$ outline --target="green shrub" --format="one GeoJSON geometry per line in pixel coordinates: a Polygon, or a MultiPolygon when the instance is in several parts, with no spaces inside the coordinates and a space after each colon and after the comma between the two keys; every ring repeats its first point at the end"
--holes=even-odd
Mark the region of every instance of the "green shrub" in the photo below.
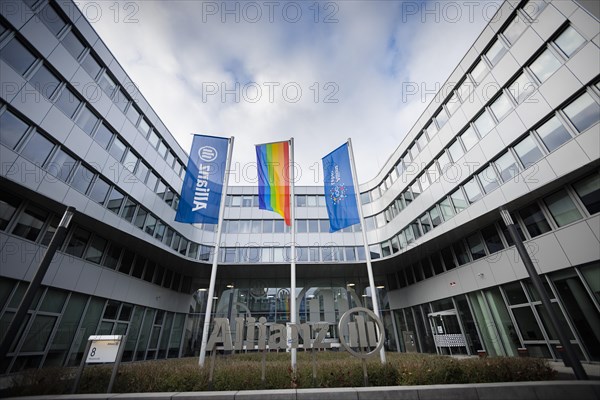
{"type": "MultiPolygon", "coordinates": [[[[317,378],[313,381],[311,352],[298,351],[296,375],[291,372],[289,352],[268,353],[266,357],[266,372],[265,381],[261,382],[261,353],[222,355],[216,357],[213,383],[209,386],[210,357],[203,369],[198,367],[197,358],[176,359],[127,363],[120,366],[113,390],[114,393],[199,391],[214,390],[238,390],[321,387],[325,388],[363,386],[363,361],[344,352],[316,352],[317,368],[317,378]]],[[[452,357],[423,354],[387,353],[387,364],[382,366],[377,356],[366,361],[369,386],[419,385],[550,380],[555,378],[556,373],[544,359],[502,357],[457,359],[452,357]]],[[[27,371],[14,380],[14,385],[6,395],[33,395],[70,393],[76,371],[74,368],[47,368],[39,370],[27,371]]],[[[101,393],[106,392],[113,365],[86,366],[79,388],[79,393],[101,393]]]]}

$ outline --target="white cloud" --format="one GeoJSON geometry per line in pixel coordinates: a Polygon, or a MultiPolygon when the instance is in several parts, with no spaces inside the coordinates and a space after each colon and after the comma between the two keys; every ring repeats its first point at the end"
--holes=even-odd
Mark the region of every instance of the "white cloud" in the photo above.
{"type": "Polygon", "coordinates": [[[422,82],[429,90],[437,82],[443,83],[485,25],[481,12],[474,14],[474,22],[465,16],[452,24],[425,14],[425,23],[421,22],[421,14],[412,15],[412,6],[423,7],[421,3],[382,1],[365,2],[355,1],[321,3],[316,23],[314,3],[293,3],[301,7],[302,14],[297,23],[287,22],[296,15],[290,3],[277,3],[271,23],[268,8],[261,2],[253,3],[260,7],[263,16],[256,24],[248,21],[257,15],[248,2],[143,1],[137,3],[136,23],[116,22],[109,3],[102,4],[104,15],[92,25],[184,149],[190,148],[192,132],[236,137],[234,161],[242,164],[255,161],[253,144],[295,137],[295,159],[303,168],[302,184],[315,184],[315,171],[322,156],[351,137],[353,141],[360,181],[364,182],[374,176],[415,122],[426,105],[417,96],[402,102],[403,82],[422,82]],[[239,100],[229,93],[225,103],[221,101],[222,88],[233,89],[237,79],[240,85],[239,100]],[[224,5],[233,10],[237,3],[240,20],[236,23],[234,14],[222,14],[224,5]],[[219,94],[208,96],[202,90],[214,85],[219,88],[219,94]],[[298,102],[291,102],[295,87],[301,87],[302,95],[298,102]],[[274,82],[274,99],[269,102],[269,82],[274,82]],[[323,23],[326,14],[338,20],[334,23],[323,23]],[[260,99],[254,103],[257,85],[263,93],[260,99]],[[338,103],[325,103],[327,95],[338,103]],[[213,6],[217,7],[218,14],[209,13],[213,6]],[[282,90],[287,83],[287,98],[282,90]]]}

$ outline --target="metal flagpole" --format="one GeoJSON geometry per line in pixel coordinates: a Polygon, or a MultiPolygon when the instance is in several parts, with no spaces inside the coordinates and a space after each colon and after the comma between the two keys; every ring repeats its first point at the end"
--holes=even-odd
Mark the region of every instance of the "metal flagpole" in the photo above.
{"type": "Polygon", "coordinates": [[[208,294],[206,310],[202,335],[201,348],[199,359],[199,366],[203,367],[205,362],[206,350],[210,325],[210,320],[212,312],[213,299],[217,272],[219,251],[221,238],[225,206],[225,199],[226,199],[231,161],[233,151],[234,139],[232,135],[229,139],[225,171],[225,176],[221,198],[218,219],[216,239],[215,250],[213,257],[212,267],[208,294]]]}
{"type": "MultiPolygon", "coordinates": [[[[351,138],[348,138],[349,153],[351,164],[352,176],[356,199],[360,222],[367,267],[370,288],[371,292],[373,308],[374,313],[381,319],[382,317],[379,308],[378,295],[373,276],[370,252],[368,245],[363,213],[361,203],[357,176],[351,138]]],[[[380,357],[382,364],[386,363],[385,349],[382,346],[380,353],[380,357]]]]}
{"type": "MultiPolygon", "coordinates": [[[[296,293],[296,245],[295,241],[296,237],[295,224],[295,188],[294,151],[294,140],[292,137],[289,142],[290,146],[290,163],[289,168],[290,190],[290,202],[291,232],[291,268],[290,309],[290,320],[291,324],[297,324],[296,293]]],[[[297,349],[292,346],[291,353],[291,367],[293,372],[296,373],[297,359],[297,349]]]]}

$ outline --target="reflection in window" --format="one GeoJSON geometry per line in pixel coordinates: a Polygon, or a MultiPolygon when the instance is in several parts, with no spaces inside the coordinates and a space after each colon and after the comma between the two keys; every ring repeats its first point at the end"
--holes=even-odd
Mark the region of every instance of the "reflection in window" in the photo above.
{"type": "Polygon", "coordinates": [[[56,98],[55,104],[67,117],[72,118],[80,103],[80,101],[69,88],[65,87],[62,91],[57,99],[56,98]]]}
{"type": "Polygon", "coordinates": [[[510,92],[517,103],[520,103],[526,99],[536,88],[534,84],[527,74],[523,73],[508,87],[508,91],[510,92]]]}
{"type": "Polygon", "coordinates": [[[554,41],[561,50],[567,57],[571,57],[575,52],[578,49],[585,43],[585,39],[573,28],[570,26],[554,41]]]}
{"type": "Polygon", "coordinates": [[[480,181],[485,193],[489,193],[498,187],[499,185],[498,179],[492,165],[491,164],[480,173],[478,175],[480,181]]]}
{"type": "Polygon", "coordinates": [[[545,198],[544,201],[556,223],[560,227],[583,218],[581,214],[565,190],[563,189],[556,193],[545,198]]]}
{"type": "Polygon", "coordinates": [[[94,183],[92,188],[88,196],[93,200],[99,204],[104,205],[110,186],[104,179],[98,177],[94,183]]]}
{"type": "Polygon", "coordinates": [[[458,93],[459,97],[463,103],[469,100],[470,95],[474,86],[473,84],[468,77],[460,84],[460,85],[457,90],[457,95],[458,93]]]}
{"type": "Polygon", "coordinates": [[[500,238],[500,236],[495,226],[491,225],[481,230],[482,235],[484,239],[486,246],[490,254],[492,254],[496,252],[504,249],[504,246],[500,238]]]}
{"type": "Polygon", "coordinates": [[[491,130],[495,125],[494,121],[486,109],[474,122],[474,124],[482,138],[485,137],[491,130]]]}
{"type": "Polygon", "coordinates": [[[528,136],[517,144],[514,148],[517,154],[523,165],[526,169],[538,161],[543,155],[541,151],[536,144],[532,136],[528,136]]]}
{"type": "Polygon", "coordinates": [[[82,66],[85,71],[94,79],[96,78],[99,73],[101,69],[101,67],[98,61],[94,58],[90,52],[81,63],[82,66]]]}
{"type": "Polygon", "coordinates": [[[19,216],[19,217],[12,232],[13,234],[24,238],[33,241],[37,239],[42,227],[48,216],[47,212],[34,206],[28,206],[19,216]]]}
{"type": "Polygon", "coordinates": [[[531,70],[539,80],[542,83],[546,81],[561,65],[560,61],[552,54],[550,50],[546,49],[530,66],[531,70]]]}
{"type": "Polygon", "coordinates": [[[111,146],[109,152],[116,160],[120,162],[122,159],[127,147],[126,145],[120,138],[116,137],[111,146]]]}
{"type": "Polygon", "coordinates": [[[438,165],[441,172],[444,173],[449,165],[451,164],[450,158],[446,152],[443,152],[438,158],[438,165]]]}
{"type": "Polygon", "coordinates": [[[457,140],[450,145],[448,149],[453,162],[457,162],[464,154],[464,151],[459,141],[457,140]]]}
{"type": "Polygon", "coordinates": [[[69,31],[66,36],[62,40],[62,44],[72,56],[76,59],[78,59],[85,47],[79,38],[75,35],[73,31],[69,31]]]}
{"type": "Polygon", "coordinates": [[[485,76],[488,72],[488,69],[484,62],[480,59],[477,64],[473,69],[471,72],[471,76],[472,76],[476,84],[480,84],[485,76]]]}
{"type": "Polygon", "coordinates": [[[509,150],[504,155],[497,159],[494,163],[498,169],[501,178],[503,182],[507,182],[519,173],[519,168],[515,160],[509,150]]]}
{"type": "Polygon", "coordinates": [[[106,240],[98,236],[94,235],[88,247],[85,256],[85,260],[93,262],[99,264],[102,258],[104,252],[106,248],[107,242],[106,240]]]}
{"type": "Polygon", "coordinates": [[[500,41],[501,40],[496,40],[494,43],[488,50],[485,54],[488,59],[492,65],[496,65],[498,62],[502,57],[506,51],[506,49],[500,41]]]}
{"type": "Polygon", "coordinates": [[[544,233],[548,232],[551,230],[550,226],[539,207],[536,203],[534,203],[520,210],[519,213],[525,225],[527,230],[532,238],[544,233]]]}
{"type": "Polygon", "coordinates": [[[460,105],[460,102],[456,93],[454,93],[446,104],[446,106],[451,116],[457,110],[460,105]]]}
{"type": "Polygon", "coordinates": [[[448,116],[445,110],[442,108],[439,112],[435,117],[435,119],[437,123],[440,128],[443,127],[448,120],[448,116]]]}
{"type": "Polygon", "coordinates": [[[84,250],[89,239],[91,234],[87,231],[79,227],[74,230],[65,250],[66,253],[80,258],[82,257],[84,250]]]}
{"type": "Polygon", "coordinates": [[[35,131],[34,133],[21,152],[22,157],[23,156],[35,164],[39,166],[43,165],[47,159],[54,146],[52,142],[39,133],[35,131]]]}
{"type": "Polygon", "coordinates": [[[66,182],[75,166],[76,160],[61,148],[60,147],[55,154],[51,162],[46,169],[50,172],[49,173],[63,181],[66,182]]]}
{"type": "Polygon", "coordinates": [[[467,151],[469,151],[479,140],[478,136],[474,130],[470,125],[469,127],[460,137],[467,151]]]}
{"type": "Polygon", "coordinates": [[[583,203],[590,214],[594,214],[600,211],[600,178],[598,174],[593,174],[579,181],[573,185],[574,188],[583,203]]]}
{"type": "Polygon", "coordinates": [[[94,139],[99,145],[105,149],[107,148],[113,136],[113,133],[107,128],[105,124],[101,123],[96,131],[95,136],[94,134],[94,139]]]}
{"type": "Polygon", "coordinates": [[[468,199],[470,203],[473,203],[480,199],[481,199],[482,195],[481,191],[479,187],[475,178],[473,178],[463,186],[468,199]]]}
{"type": "Polygon", "coordinates": [[[454,209],[451,203],[449,198],[444,198],[439,204],[444,220],[446,221],[450,219],[454,216],[454,209]]]}
{"type": "Polygon", "coordinates": [[[45,97],[48,99],[50,99],[60,83],[59,79],[43,65],[42,65],[36,72],[29,81],[32,86],[45,97]]]}
{"type": "Polygon", "coordinates": [[[550,153],[553,151],[571,138],[571,136],[556,116],[554,116],[536,130],[541,139],[550,153]]]}
{"type": "Polygon", "coordinates": [[[88,168],[81,164],[80,164],[76,171],[76,172],[72,180],[71,186],[85,195],[95,174],[88,168]]]}
{"type": "Polygon", "coordinates": [[[4,60],[8,64],[17,72],[23,76],[35,60],[35,58],[32,53],[28,50],[14,37],[7,45],[3,47],[0,53],[0,59],[4,60]]]}
{"type": "Polygon", "coordinates": [[[116,214],[119,214],[120,209],[123,202],[124,196],[124,194],[117,189],[113,188],[108,198],[107,203],[107,208],[111,211],[116,214]]]}
{"type": "Polygon", "coordinates": [[[24,135],[28,128],[28,125],[19,118],[9,111],[5,111],[0,117],[0,142],[9,148],[13,150],[24,135]]]}
{"type": "Polygon", "coordinates": [[[600,117],[600,105],[594,101],[592,97],[586,92],[566,107],[564,109],[565,113],[579,132],[583,132],[584,131],[599,121],[600,117]]]}
{"type": "Polygon", "coordinates": [[[499,122],[512,108],[512,104],[506,94],[503,94],[495,100],[490,107],[496,118],[499,122]]]}
{"type": "Polygon", "coordinates": [[[14,214],[16,210],[20,203],[19,200],[11,196],[3,190],[0,194],[0,230],[5,230],[14,214]]]}
{"type": "Polygon", "coordinates": [[[101,75],[101,76],[98,81],[98,84],[103,90],[107,95],[109,97],[111,97],[116,88],[116,85],[114,81],[106,71],[101,75]]]}
{"type": "Polygon", "coordinates": [[[502,33],[511,45],[513,45],[521,34],[522,34],[527,27],[527,25],[518,14],[517,14],[505,29],[502,33]]]}
{"type": "Polygon", "coordinates": [[[468,204],[460,188],[453,192],[450,196],[450,197],[455,208],[457,213],[458,213],[467,208],[468,204]]]}
{"type": "Polygon", "coordinates": [[[66,24],[62,17],[56,12],[54,8],[51,4],[47,4],[42,10],[40,10],[37,16],[56,37],[66,24]]]}
{"type": "Polygon", "coordinates": [[[86,133],[91,136],[94,128],[99,119],[94,115],[90,109],[86,106],[87,107],[83,107],[76,121],[77,125],[86,133]]]}

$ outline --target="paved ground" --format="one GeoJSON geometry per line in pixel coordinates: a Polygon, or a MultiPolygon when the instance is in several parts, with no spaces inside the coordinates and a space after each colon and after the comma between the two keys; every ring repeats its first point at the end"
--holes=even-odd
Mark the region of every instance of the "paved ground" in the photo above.
{"type": "MultiPolygon", "coordinates": [[[[562,361],[550,361],[549,363],[558,373],[557,380],[574,380],[575,378],[572,367],[566,367],[562,361]]],[[[594,364],[582,363],[583,367],[591,380],[600,380],[600,364],[594,364]]]]}

